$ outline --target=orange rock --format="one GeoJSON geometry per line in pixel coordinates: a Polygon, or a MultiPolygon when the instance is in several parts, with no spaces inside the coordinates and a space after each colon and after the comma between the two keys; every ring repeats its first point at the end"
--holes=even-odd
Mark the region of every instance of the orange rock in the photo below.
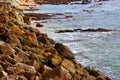
{"type": "Polygon", "coordinates": [[[27,53],[23,52],[24,51],[20,51],[15,54],[17,55],[14,55],[14,59],[18,62],[23,62],[29,60],[27,53]]]}
{"type": "Polygon", "coordinates": [[[21,36],[21,41],[23,45],[36,46],[38,45],[38,41],[36,36],[35,33],[24,33],[22,37],[21,36]]]}
{"type": "Polygon", "coordinates": [[[75,67],[74,63],[67,59],[64,59],[61,64],[64,68],[68,70],[74,74],[75,72],[75,67]]]}
{"type": "Polygon", "coordinates": [[[62,61],[62,58],[58,55],[54,55],[51,60],[51,61],[54,66],[58,66],[62,61]]]}
{"type": "Polygon", "coordinates": [[[13,31],[16,33],[23,34],[23,31],[16,25],[15,25],[11,28],[12,30],[13,31]]]}
{"type": "Polygon", "coordinates": [[[0,45],[0,49],[3,54],[7,55],[11,55],[15,53],[15,50],[8,45],[10,44],[5,44],[7,43],[0,45]]]}
{"type": "MultiPolygon", "coordinates": [[[[15,64],[17,62],[15,60],[8,55],[1,55],[0,57],[0,61],[5,62],[12,63],[10,64],[15,64]]],[[[6,64],[7,66],[7,63],[6,64]]]]}

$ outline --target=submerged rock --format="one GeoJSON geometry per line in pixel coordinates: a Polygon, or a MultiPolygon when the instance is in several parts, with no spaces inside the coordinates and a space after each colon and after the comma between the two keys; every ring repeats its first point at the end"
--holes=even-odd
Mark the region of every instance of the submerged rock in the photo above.
{"type": "Polygon", "coordinates": [[[78,28],[79,29],[69,30],[59,30],[54,33],[60,33],[73,32],[104,32],[117,31],[115,30],[108,29],[100,28],[94,29],[90,28],[86,29],[82,29],[78,28]]]}
{"type": "Polygon", "coordinates": [[[45,26],[39,23],[38,24],[37,22],[36,27],[43,27],[45,26]]]}

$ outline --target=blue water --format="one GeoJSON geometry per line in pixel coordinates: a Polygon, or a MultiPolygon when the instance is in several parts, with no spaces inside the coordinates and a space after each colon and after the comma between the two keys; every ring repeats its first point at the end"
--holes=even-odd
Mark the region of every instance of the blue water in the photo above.
{"type": "MultiPolygon", "coordinates": [[[[39,22],[43,23],[45,26],[46,27],[40,28],[41,32],[48,33],[48,36],[54,39],[55,41],[60,42],[66,45],[75,53],[76,57],[77,60],[84,66],[89,66],[94,67],[98,69],[109,76],[112,80],[120,80],[120,31],[104,32],[86,32],[62,33],[55,33],[56,30],[72,29],[83,28],[81,29],[92,28],[103,28],[116,30],[120,30],[120,4],[119,0],[112,0],[110,1],[100,2],[84,5],[38,5],[35,7],[41,9],[38,11],[33,11],[36,13],[48,13],[50,14],[61,13],[64,15],[57,15],[53,17],[50,19],[38,21],[39,22]],[[74,16],[66,19],[65,16],[74,16]],[[91,12],[86,12],[86,10],[93,11],[91,12]],[[102,5],[99,5],[99,3],[102,3],[102,5]]],[[[36,21],[33,21],[32,24],[34,25],[36,21]]]]}

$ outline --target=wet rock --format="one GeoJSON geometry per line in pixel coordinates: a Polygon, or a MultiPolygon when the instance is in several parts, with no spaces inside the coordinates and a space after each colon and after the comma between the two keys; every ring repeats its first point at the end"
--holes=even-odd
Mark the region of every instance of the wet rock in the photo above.
{"type": "MultiPolygon", "coordinates": [[[[93,29],[90,28],[88,29],[83,29],[77,28],[79,29],[67,30],[59,30],[54,33],[60,33],[73,32],[105,32],[116,31],[114,30],[101,28],[93,29]]],[[[86,11],[86,10],[85,9],[85,11],[86,11]]],[[[88,10],[88,12],[89,12],[89,11],[88,10]]],[[[90,12],[91,14],[91,11],[90,12]]]]}
{"type": "Polygon", "coordinates": [[[94,68],[87,67],[85,68],[89,73],[90,74],[94,76],[100,76],[100,72],[94,69],[94,68]]]}
{"type": "Polygon", "coordinates": [[[35,70],[39,72],[40,68],[40,66],[39,62],[38,62],[35,60],[27,60],[29,61],[24,61],[25,64],[32,66],[36,69],[35,70]]]}
{"type": "Polygon", "coordinates": [[[38,23],[37,22],[36,27],[44,27],[44,25],[39,23],[38,23]]]}
{"type": "Polygon", "coordinates": [[[55,46],[56,51],[57,50],[59,54],[69,59],[74,59],[75,57],[75,56],[70,50],[68,47],[60,43],[56,43],[55,46]]]}
{"type": "Polygon", "coordinates": [[[83,10],[83,12],[91,13],[95,11],[93,10],[83,10]]]}
{"type": "Polygon", "coordinates": [[[106,76],[106,75],[102,73],[98,70],[94,70],[96,69],[89,67],[87,67],[84,69],[88,71],[90,75],[94,75],[92,76],[99,78],[97,79],[102,79],[105,80],[103,79],[108,80],[112,80],[106,76]]]}
{"type": "Polygon", "coordinates": [[[55,32],[57,33],[61,33],[70,32],[75,32],[72,30],[59,30],[55,32]]]}
{"type": "Polygon", "coordinates": [[[98,76],[96,80],[106,80],[104,77],[100,76],[98,76]]]}
{"type": "Polygon", "coordinates": [[[73,18],[73,16],[65,16],[65,18],[73,18]]]}
{"type": "Polygon", "coordinates": [[[91,3],[91,0],[82,0],[82,3],[80,4],[87,4],[91,3]]]}
{"type": "Polygon", "coordinates": [[[82,76],[80,80],[96,80],[96,78],[90,75],[86,74],[82,75],[82,76]]]}
{"type": "Polygon", "coordinates": [[[97,28],[99,29],[89,29],[81,30],[81,32],[109,32],[114,30],[112,30],[101,28],[97,28]]]}

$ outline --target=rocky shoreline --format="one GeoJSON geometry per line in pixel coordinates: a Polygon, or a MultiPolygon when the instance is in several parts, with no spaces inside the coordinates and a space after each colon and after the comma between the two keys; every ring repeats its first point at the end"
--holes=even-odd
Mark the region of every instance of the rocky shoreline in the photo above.
{"type": "Polygon", "coordinates": [[[75,56],[68,47],[60,43],[57,43],[53,40],[49,38],[48,38],[47,34],[44,34],[40,32],[37,28],[29,27],[26,25],[30,23],[30,19],[24,15],[23,15],[22,11],[16,8],[9,3],[0,3],[0,49],[0,80],[111,80],[109,77],[99,71],[94,69],[95,68],[88,67],[84,68],[81,64],[76,61],[75,56]]]}

